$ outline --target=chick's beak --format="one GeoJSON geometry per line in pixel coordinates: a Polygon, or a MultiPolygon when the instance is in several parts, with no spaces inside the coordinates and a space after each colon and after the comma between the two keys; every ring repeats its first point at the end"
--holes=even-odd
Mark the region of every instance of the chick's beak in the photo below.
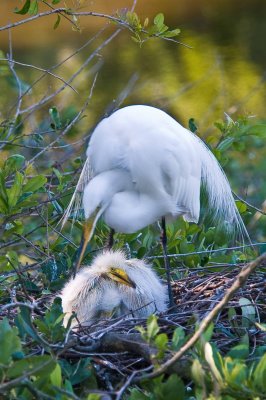
{"type": "Polygon", "coordinates": [[[123,269],[117,268],[112,267],[106,274],[110,279],[121,284],[134,288],[136,288],[136,286],[134,282],[130,279],[128,275],[123,269]]]}

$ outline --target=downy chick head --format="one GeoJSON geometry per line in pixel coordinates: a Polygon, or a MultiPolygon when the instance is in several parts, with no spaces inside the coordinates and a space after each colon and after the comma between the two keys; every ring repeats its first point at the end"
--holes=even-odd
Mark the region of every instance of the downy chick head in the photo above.
{"type": "MultiPolygon", "coordinates": [[[[85,267],[73,278],[66,284],[61,293],[63,310],[66,314],[64,320],[65,326],[73,312],[75,313],[79,322],[84,325],[89,325],[98,320],[117,317],[128,314],[137,317],[145,317],[157,311],[162,312],[166,310],[167,296],[166,288],[147,263],[142,260],[136,259],[127,260],[125,254],[119,251],[106,251],[95,258],[90,266],[85,267]]],[[[76,325],[75,319],[71,325],[76,325]]]]}

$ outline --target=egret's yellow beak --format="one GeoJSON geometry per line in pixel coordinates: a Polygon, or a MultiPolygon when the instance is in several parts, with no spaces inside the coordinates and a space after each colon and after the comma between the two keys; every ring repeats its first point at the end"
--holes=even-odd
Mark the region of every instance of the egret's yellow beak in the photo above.
{"type": "Polygon", "coordinates": [[[131,280],[125,271],[119,268],[117,268],[111,267],[109,271],[106,274],[106,276],[114,281],[119,283],[125,285],[129,286],[133,288],[137,288],[136,287],[135,283],[131,280]]]}
{"type": "Polygon", "coordinates": [[[83,258],[85,252],[87,247],[87,245],[93,234],[95,227],[97,221],[100,215],[98,207],[95,212],[91,215],[91,217],[86,220],[83,227],[83,231],[80,245],[77,252],[76,260],[74,264],[73,272],[73,276],[74,278],[79,268],[83,258]]]}

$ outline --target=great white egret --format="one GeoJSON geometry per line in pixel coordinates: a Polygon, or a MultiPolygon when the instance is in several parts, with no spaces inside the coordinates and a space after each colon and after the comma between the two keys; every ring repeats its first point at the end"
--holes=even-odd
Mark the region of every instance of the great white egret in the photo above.
{"type": "Polygon", "coordinates": [[[181,216],[187,221],[197,223],[200,215],[200,187],[204,184],[208,197],[208,207],[213,209],[213,218],[216,225],[224,225],[248,236],[245,227],[236,207],[229,183],[217,160],[200,138],[182,126],[171,117],[163,111],[153,107],[142,105],[133,105],[121,109],[101,121],[96,127],[91,137],[87,151],[87,158],[75,191],[64,218],[63,223],[68,218],[73,208],[79,208],[78,198],[81,193],[85,217],[84,230],[76,265],[76,270],[81,262],[88,242],[92,236],[98,219],[102,216],[107,225],[117,232],[128,233],[135,232],[162,218],[163,224],[163,234],[162,239],[167,275],[169,294],[170,292],[170,276],[166,248],[165,219],[174,219],[181,216]]]}
{"type": "MultiPolygon", "coordinates": [[[[66,284],[61,293],[63,312],[66,313],[64,320],[64,325],[66,326],[71,315],[75,312],[79,322],[83,325],[88,325],[100,319],[120,316],[130,314],[136,317],[145,317],[157,311],[162,312],[166,310],[166,306],[167,292],[166,287],[162,284],[157,276],[143,260],[135,259],[127,260],[124,254],[119,251],[106,251],[95,258],[89,267],[85,267],[77,273],[77,275],[66,284]]],[[[73,319],[72,326],[76,324],[73,319]]]]}

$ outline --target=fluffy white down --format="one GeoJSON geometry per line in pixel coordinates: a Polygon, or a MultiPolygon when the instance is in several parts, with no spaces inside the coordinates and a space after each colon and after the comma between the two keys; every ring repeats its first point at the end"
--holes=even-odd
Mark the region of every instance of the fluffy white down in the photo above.
{"type": "MultiPolygon", "coordinates": [[[[79,273],[66,284],[61,293],[63,310],[66,314],[64,320],[65,326],[73,312],[75,312],[80,323],[84,325],[89,325],[98,320],[109,317],[116,317],[128,314],[138,317],[145,317],[157,311],[162,312],[166,310],[167,294],[166,288],[157,276],[143,260],[135,259],[127,260],[124,254],[119,251],[107,251],[97,256],[93,261],[92,265],[84,267],[79,273]],[[113,281],[105,275],[111,268],[118,268],[124,270],[136,287],[135,288],[113,281]]],[[[76,321],[74,319],[71,326],[76,325],[76,321]]]]}

